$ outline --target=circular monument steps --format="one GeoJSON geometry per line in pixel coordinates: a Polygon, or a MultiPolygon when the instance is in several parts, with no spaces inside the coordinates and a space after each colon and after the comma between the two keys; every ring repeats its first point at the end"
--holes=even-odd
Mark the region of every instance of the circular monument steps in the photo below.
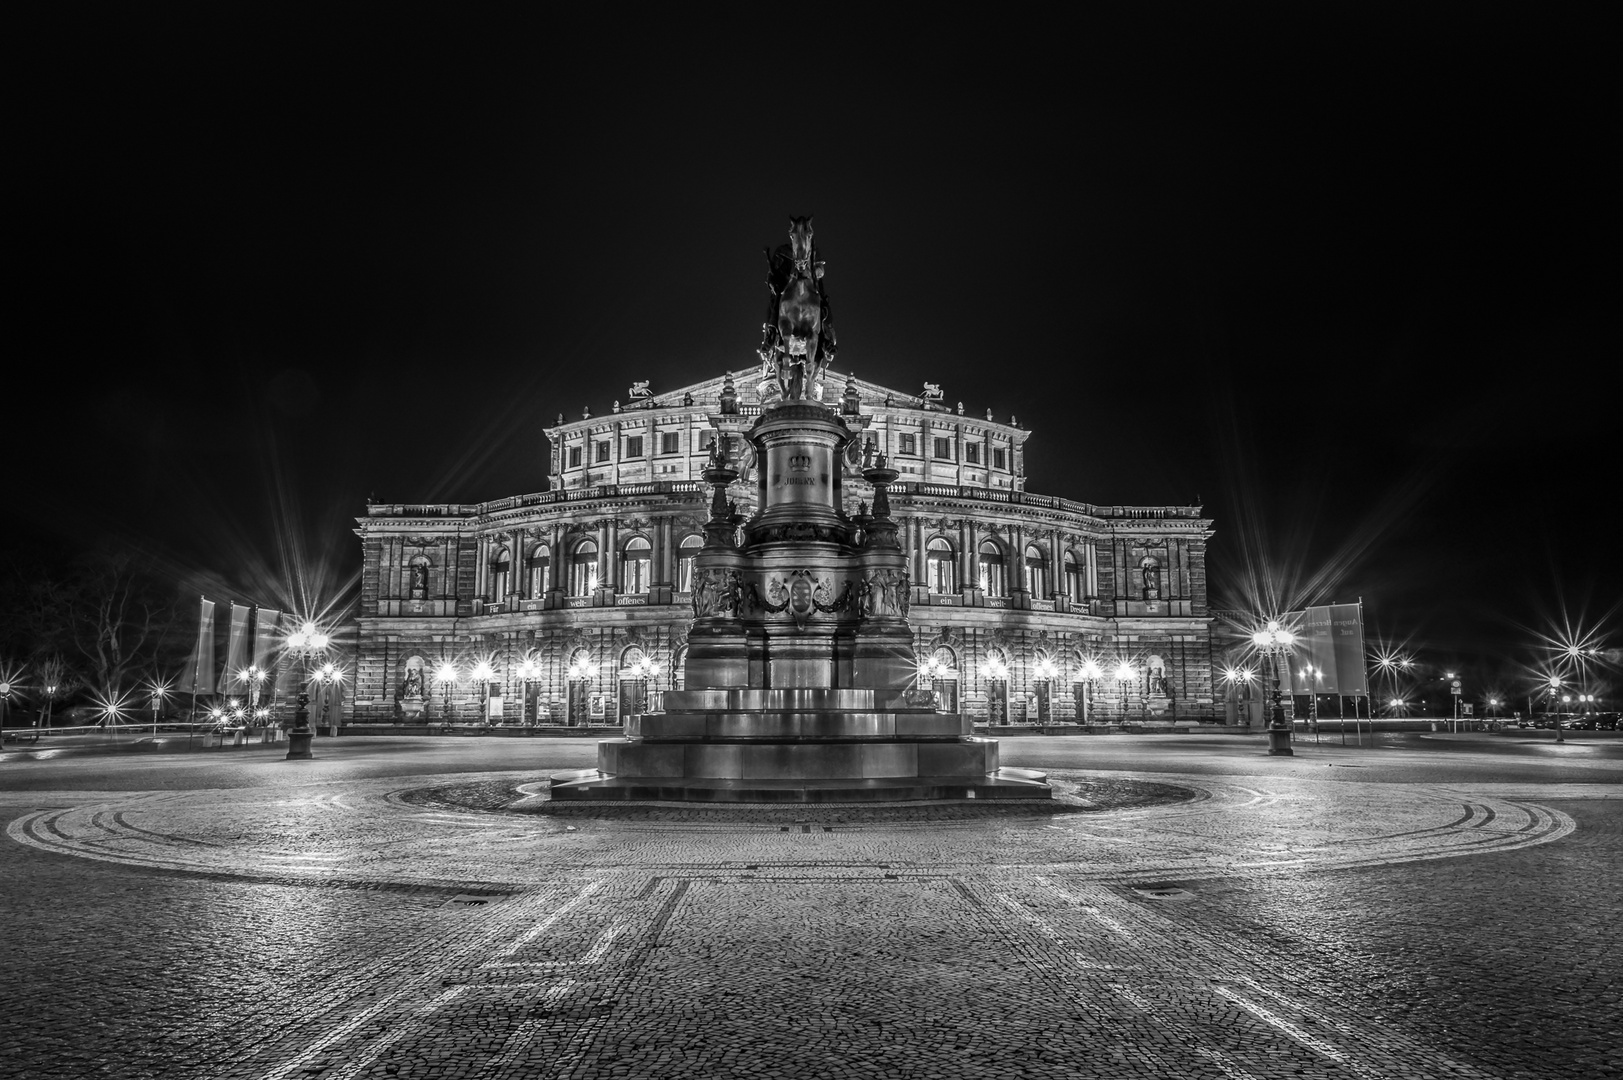
{"type": "Polygon", "coordinates": [[[935,740],[956,741],[974,734],[972,717],[958,713],[873,711],[805,712],[779,711],[747,712],[717,711],[705,712],[656,713],[628,716],[624,728],[627,738],[649,742],[686,741],[719,741],[723,742],[935,740]]]}
{"type": "Polygon", "coordinates": [[[667,691],[661,696],[665,713],[750,712],[895,712],[934,713],[934,704],[914,704],[907,699],[913,692],[906,689],[800,687],[771,689],[708,689],[667,691]]]}
{"type": "Polygon", "coordinates": [[[977,777],[938,776],[850,778],[822,781],[810,787],[804,779],[784,780],[686,777],[669,779],[609,775],[593,768],[557,774],[551,778],[551,800],[558,802],[595,802],[648,801],[682,803],[765,803],[824,804],[982,800],[1049,800],[1052,793],[1043,772],[1005,767],[977,777]]]}

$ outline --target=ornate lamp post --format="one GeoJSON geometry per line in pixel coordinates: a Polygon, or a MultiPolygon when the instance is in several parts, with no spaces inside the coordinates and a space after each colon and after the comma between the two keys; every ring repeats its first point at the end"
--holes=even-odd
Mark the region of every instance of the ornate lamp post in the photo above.
{"type": "Polygon", "coordinates": [[[1083,682],[1082,714],[1079,718],[1079,723],[1090,724],[1094,684],[1103,677],[1103,672],[1098,663],[1092,659],[1088,659],[1083,664],[1078,674],[1078,681],[1083,682]]]}
{"type": "MultiPolygon", "coordinates": [[[[339,733],[339,716],[334,713],[331,706],[331,690],[343,681],[343,670],[328,660],[314,673],[314,678],[318,685],[323,686],[321,719],[327,720],[327,735],[336,737],[339,733]]],[[[317,728],[321,726],[318,720],[317,728]]]]}
{"type": "Polygon", "coordinates": [[[633,669],[638,673],[642,691],[636,704],[638,714],[647,711],[651,686],[660,673],[660,666],[647,655],[643,655],[633,669]]]}
{"type": "MultiPolygon", "coordinates": [[[[1223,677],[1224,681],[1232,687],[1244,687],[1246,694],[1245,699],[1238,699],[1238,689],[1236,693],[1237,700],[1244,700],[1249,701],[1249,689],[1251,681],[1254,677],[1253,669],[1246,668],[1238,668],[1231,666],[1224,670],[1223,677]]],[[[1249,711],[1248,713],[1247,726],[1249,723],[1249,711]]]]}
{"type": "Polygon", "coordinates": [[[1562,684],[1561,678],[1557,675],[1551,675],[1548,680],[1547,687],[1547,716],[1552,722],[1558,744],[1564,742],[1561,728],[1560,715],[1554,711],[1554,705],[1555,697],[1562,684]]]}
{"type": "Polygon", "coordinates": [[[1264,628],[1256,631],[1252,636],[1253,645],[1268,659],[1273,671],[1272,704],[1268,731],[1270,756],[1292,756],[1291,729],[1286,720],[1282,701],[1278,659],[1289,654],[1296,640],[1296,635],[1276,620],[1270,620],[1264,628]]]}
{"type": "Polygon", "coordinates": [[[494,675],[494,669],[488,660],[481,659],[475,663],[470,676],[478,683],[480,690],[480,718],[482,723],[489,725],[489,684],[494,675]]]}
{"type": "Polygon", "coordinates": [[[1128,683],[1136,680],[1138,675],[1136,668],[1129,661],[1123,660],[1118,663],[1112,674],[1118,685],[1118,691],[1121,701],[1122,718],[1124,722],[1127,718],[1128,704],[1127,687],[1128,683]]]}
{"type": "Polygon", "coordinates": [[[1041,683],[1039,701],[1039,723],[1045,725],[1051,710],[1052,688],[1059,674],[1058,668],[1049,657],[1043,657],[1034,665],[1034,674],[1041,683]]]}
{"type": "Polygon", "coordinates": [[[453,663],[446,661],[440,664],[435,670],[434,675],[442,690],[443,707],[442,712],[442,721],[447,723],[451,722],[450,703],[450,696],[454,685],[459,679],[459,671],[453,663]]]}
{"type": "Polygon", "coordinates": [[[521,707],[523,720],[528,723],[534,723],[538,718],[531,716],[529,712],[530,702],[530,685],[539,675],[539,666],[532,655],[526,655],[518,667],[518,674],[521,681],[521,707]]]}
{"type": "MultiPolygon", "coordinates": [[[[1000,659],[994,657],[983,663],[981,670],[982,675],[989,683],[996,682],[1003,682],[1003,688],[1001,697],[1002,711],[1002,721],[1005,725],[1009,723],[1008,716],[1007,684],[1008,672],[1007,665],[1000,659]]],[[[997,723],[997,718],[990,714],[990,685],[988,699],[989,711],[988,724],[997,723]]]]}
{"type": "Polygon", "coordinates": [[[294,725],[289,734],[289,748],[285,759],[313,759],[311,747],[315,733],[309,724],[308,704],[309,700],[310,663],[312,656],[324,652],[331,639],[308,621],[300,629],[289,635],[287,645],[300,660],[302,671],[301,688],[297,698],[294,725]]]}
{"type": "MultiPolygon", "coordinates": [[[[599,666],[590,659],[573,661],[566,672],[566,676],[572,683],[577,682],[585,684],[589,684],[599,672],[599,666]]],[[[587,697],[587,691],[584,686],[581,691],[581,697],[584,701],[587,697]]],[[[585,721],[586,726],[590,726],[590,708],[588,704],[588,714],[585,721]]],[[[571,705],[571,713],[568,720],[571,724],[574,720],[573,709],[571,705]]]]}

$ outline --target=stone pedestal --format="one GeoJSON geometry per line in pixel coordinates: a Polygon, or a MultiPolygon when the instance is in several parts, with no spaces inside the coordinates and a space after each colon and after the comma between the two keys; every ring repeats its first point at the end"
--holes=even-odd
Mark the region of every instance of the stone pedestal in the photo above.
{"type": "Polygon", "coordinates": [[[785,401],[769,407],[745,434],[757,453],[760,511],[744,525],[741,544],[723,492],[737,473],[717,459],[705,476],[715,489],[704,549],[694,558],[694,622],[688,637],[684,690],[664,693],[664,713],[631,717],[623,739],[600,743],[598,768],[554,776],[551,795],[558,800],[669,800],[711,802],[812,802],[978,798],[1050,798],[1042,774],[999,767],[997,741],[973,737],[967,716],[936,712],[932,692],[920,687],[907,614],[910,592],[906,557],[898,544],[885,489],[898,475],[882,465],[863,471],[876,490],[873,511],[850,518],[841,511],[843,455],[852,433],[832,409],[807,401],[785,401]]]}

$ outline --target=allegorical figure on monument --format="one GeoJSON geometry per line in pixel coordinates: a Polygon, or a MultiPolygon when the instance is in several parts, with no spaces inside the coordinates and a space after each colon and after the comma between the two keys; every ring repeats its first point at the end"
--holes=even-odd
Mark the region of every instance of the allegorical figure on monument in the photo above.
{"type": "Polygon", "coordinates": [[[408,666],[402,688],[401,698],[405,700],[421,700],[424,696],[424,688],[421,668],[408,666]]]}
{"type": "Polygon", "coordinates": [[[758,353],[762,361],[763,383],[774,383],[784,400],[802,400],[813,396],[838,349],[831,308],[823,281],[824,263],[816,257],[811,216],[790,218],[790,243],[767,251],[769,303],[758,353]]]}

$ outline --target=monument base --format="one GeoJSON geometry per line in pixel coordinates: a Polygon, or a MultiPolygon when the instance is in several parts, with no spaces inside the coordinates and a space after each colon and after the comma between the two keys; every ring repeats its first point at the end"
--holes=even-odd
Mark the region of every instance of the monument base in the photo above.
{"type": "Polygon", "coordinates": [[[811,803],[970,799],[1048,799],[1052,795],[1043,773],[1000,767],[998,741],[973,736],[969,717],[910,704],[905,691],[861,688],[764,689],[672,691],[665,695],[668,712],[631,717],[625,738],[599,743],[598,768],[559,774],[552,778],[552,798],[561,801],[640,801],[811,803]]]}
{"type": "Polygon", "coordinates": [[[764,780],[680,778],[665,779],[611,776],[592,768],[552,776],[552,799],[561,802],[615,802],[656,801],[723,804],[744,803],[807,804],[962,800],[973,799],[1014,800],[1050,799],[1051,791],[1042,773],[1016,768],[1000,768],[996,772],[972,779],[963,777],[861,778],[817,780],[764,780]]]}

